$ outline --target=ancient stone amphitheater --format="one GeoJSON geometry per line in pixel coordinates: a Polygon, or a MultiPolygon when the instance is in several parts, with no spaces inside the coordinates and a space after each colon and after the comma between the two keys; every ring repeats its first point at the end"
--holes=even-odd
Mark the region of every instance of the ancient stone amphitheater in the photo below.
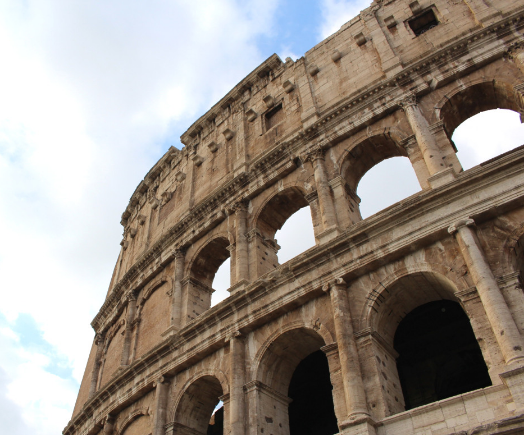
{"type": "Polygon", "coordinates": [[[502,108],[524,113],[524,0],[375,0],[370,7],[296,61],[272,55],[183,133],[183,150],[171,148],[140,182],[122,216],[122,247],[104,304],[92,322],[96,334],[72,418],[62,433],[66,435],[230,434],[234,435],[355,434],[493,434],[524,433],[524,296],[520,281],[524,272],[524,146],[463,172],[451,135],[459,124],[481,111],[502,108]],[[420,184],[420,192],[368,218],[361,219],[357,187],[364,174],[382,160],[397,156],[408,157],[420,184]],[[317,244],[285,264],[278,263],[275,233],[293,213],[309,205],[317,244]],[[212,283],[218,267],[231,257],[230,297],[211,308],[212,283]]]}

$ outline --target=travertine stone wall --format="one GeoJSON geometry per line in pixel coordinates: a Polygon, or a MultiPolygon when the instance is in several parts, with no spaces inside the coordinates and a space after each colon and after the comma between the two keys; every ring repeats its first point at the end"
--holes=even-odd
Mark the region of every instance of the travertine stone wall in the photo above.
{"type": "Polygon", "coordinates": [[[244,79],[182,135],[183,149],[171,148],[148,173],[133,194],[121,220],[124,230],[120,252],[105,302],[91,324],[96,333],[72,419],[64,430],[65,435],[204,434],[218,400],[224,403],[224,434],[290,434],[288,387],[299,363],[319,349],[326,355],[332,387],[333,408],[340,434],[397,434],[508,433],[524,426],[524,295],[522,289],[524,265],[524,148],[519,148],[464,172],[451,137],[458,125],[479,112],[501,107],[524,114],[524,3],[520,0],[378,0],[296,61],[271,56],[244,79]],[[456,301],[466,313],[489,373],[491,386],[407,410],[396,362],[395,335],[400,321],[420,306],[438,300],[456,301]],[[422,191],[363,221],[356,189],[366,172],[385,159],[398,156],[409,159],[422,191]],[[279,264],[276,233],[294,212],[309,205],[316,246],[284,264],[279,264]],[[214,275],[226,258],[231,258],[230,297],[211,308],[214,275]]]}

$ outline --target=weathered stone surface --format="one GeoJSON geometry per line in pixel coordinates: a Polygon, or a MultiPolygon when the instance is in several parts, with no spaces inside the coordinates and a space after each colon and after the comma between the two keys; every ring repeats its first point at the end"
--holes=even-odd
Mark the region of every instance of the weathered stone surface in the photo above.
{"type": "MultiPolygon", "coordinates": [[[[216,404],[223,401],[223,433],[281,435],[297,433],[301,421],[330,415],[341,434],[393,434],[512,433],[524,427],[524,373],[523,360],[524,296],[521,285],[524,271],[524,147],[463,172],[450,136],[460,123],[484,109],[504,108],[524,113],[524,2],[515,0],[437,0],[433,1],[379,0],[295,62],[271,56],[182,134],[183,150],[171,148],[141,181],[123,214],[124,238],[106,300],[92,323],[96,333],[73,415],[64,435],[118,434],[205,434],[216,404]],[[440,301],[455,301],[467,316],[474,339],[466,345],[452,334],[441,340],[455,342],[462,352],[433,358],[420,385],[420,396],[435,394],[421,406],[412,406],[399,367],[403,357],[395,340],[405,320],[440,301]],[[422,191],[362,221],[356,191],[363,174],[383,160],[395,156],[409,157],[422,191]],[[295,211],[309,205],[317,246],[280,266],[275,233],[295,211]],[[328,365],[332,403],[320,417],[315,415],[321,405],[294,418],[292,404],[301,402],[292,390],[307,394],[327,386],[315,385],[315,365],[308,367],[311,355],[328,365]],[[213,279],[219,265],[230,256],[231,260],[231,296],[210,309],[213,279]],[[471,384],[458,394],[448,394],[459,379],[467,376],[474,354],[486,365],[487,385],[471,384]],[[308,384],[302,391],[294,379],[308,384]]],[[[437,330],[447,334],[445,321],[437,330]]],[[[421,341],[426,348],[435,342],[421,341]]]]}

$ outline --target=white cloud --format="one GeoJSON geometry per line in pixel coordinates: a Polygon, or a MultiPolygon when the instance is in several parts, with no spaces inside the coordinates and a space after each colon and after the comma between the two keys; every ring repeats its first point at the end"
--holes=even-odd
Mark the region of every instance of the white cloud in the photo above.
{"type": "Polygon", "coordinates": [[[322,4],[321,8],[322,12],[322,22],[320,28],[320,33],[322,40],[339,30],[341,26],[356,16],[363,10],[370,6],[372,0],[322,0],[322,4]]]}
{"type": "MultiPolygon", "coordinates": [[[[6,289],[0,312],[12,323],[20,313],[30,313],[42,331],[43,337],[69,363],[78,384],[82,376],[93,334],[89,324],[102,303],[119,250],[120,216],[137,184],[170,144],[180,146],[178,137],[192,122],[263,60],[255,44],[258,37],[271,29],[273,16],[278,0],[242,2],[229,0],[127,2],[123,0],[83,2],[5,0],[0,2],[0,54],[3,66],[0,70],[0,191],[0,264],[1,288],[6,289]]],[[[8,341],[4,333],[3,354],[12,355],[11,361],[5,358],[0,360],[9,399],[24,407],[24,420],[30,426],[39,421],[32,434],[58,433],[69,419],[75,400],[77,385],[50,372],[49,357],[39,353],[25,353],[12,335],[8,341]]]]}

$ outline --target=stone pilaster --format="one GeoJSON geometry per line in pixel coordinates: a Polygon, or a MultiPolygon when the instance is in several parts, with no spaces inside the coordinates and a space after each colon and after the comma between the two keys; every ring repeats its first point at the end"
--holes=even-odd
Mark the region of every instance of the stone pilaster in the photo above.
{"type": "MultiPolygon", "coordinates": [[[[322,223],[322,232],[319,236],[322,240],[326,234],[334,235],[337,236],[338,232],[334,201],[330,191],[330,187],[328,181],[325,167],[324,152],[319,146],[314,151],[309,154],[308,158],[312,163],[314,171],[314,176],[316,184],[320,211],[322,223]]],[[[332,236],[327,238],[327,239],[332,238],[332,236]]]]}
{"type": "Polygon", "coordinates": [[[168,396],[170,384],[170,380],[162,376],[156,381],[155,404],[155,408],[153,420],[153,428],[152,435],[165,435],[165,428],[167,417],[167,406],[168,396]]]}
{"type": "Polygon", "coordinates": [[[244,391],[243,387],[245,382],[245,354],[243,337],[240,332],[236,331],[229,337],[230,351],[230,403],[229,403],[231,435],[245,435],[245,408],[244,391]]]}
{"type": "Polygon", "coordinates": [[[338,222],[341,228],[346,228],[353,224],[362,220],[359,208],[360,201],[361,201],[357,194],[350,188],[342,177],[338,176],[329,182],[334,195],[334,201],[338,222]]]}
{"type": "Polygon", "coordinates": [[[175,275],[173,284],[173,288],[171,312],[171,329],[175,331],[179,330],[182,326],[182,281],[184,278],[185,252],[181,250],[176,250],[175,255],[175,275]]]}
{"type": "Polygon", "coordinates": [[[236,227],[236,280],[235,285],[243,281],[248,282],[249,278],[249,269],[248,246],[248,241],[246,236],[247,232],[247,207],[244,203],[240,203],[235,207],[236,227]]]}
{"type": "Polygon", "coordinates": [[[445,164],[445,156],[439,148],[435,139],[430,130],[429,124],[420,110],[414,94],[409,94],[402,99],[399,103],[406,115],[408,121],[416,138],[419,147],[430,176],[428,180],[429,184],[433,187],[432,178],[435,176],[438,181],[438,185],[451,181],[455,178],[452,168],[447,168],[445,164]],[[435,175],[447,169],[449,174],[443,181],[442,174],[435,175]]]}
{"type": "Polygon", "coordinates": [[[484,26],[489,24],[494,21],[494,17],[495,18],[501,14],[499,10],[492,6],[484,0],[464,0],[464,1],[471,11],[475,19],[479,24],[484,26]]]}
{"type": "Polygon", "coordinates": [[[471,219],[465,219],[448,228],[449,234],[454,234],[459,246],[473,281],[476,287],[489,321],[502,352],[506,365],[517,363],[524,363],[524,355],[522,338],[486,259],[482,248],[473,227],[475,222],[471,219]]]}
{"type": "Polygon", "coordinates": [[[109,415],[107,415],[104,419],[104,423],[102,433],[104,435],[113,435],[114,433],[114,426],[115,420],[113,416],[109,415]]]}
{"type": "Polygon", "coordinates": [[[130,292],[127,299],[127,313],[125,329],[124,342],[121,360],[121,365],[125,366],[129,364],[132,337],[133,329],[133,324],[135,319],[136,311],[136,307],[137,297],[135,292],[130,292]]]}
{"type": "Polygon", "coordinates": [[[352,326],[349,301],[347,293],[346,284],[343,279],[339,278],[329,284],[326,284],[322,289],[330,294],[337,342],[340,358],[340,364],[344,386],[347,414],[347,420],[341,424],[341,428],[346,427],[361,422],[370,418],[366,402],[366,398],[361,375],[360,364],[352,326]]]}
{"type": "Polygon", "coordinates": [[[90,387],[89,394],[89,398],[93,397],[96,393],[98,381],[100,370],[101,361],[104,349],[104,336],[101,334],[96,334],[94,342],[97,347],[94,364],[92,370],[90,387]]]}
{"type": "Polygon", "coordinates": [[[422,189],[427,189],[431,187],[428,181],[430,174],[419,146],[418,146],[415,135],[411,135],[403,140],[401,144],[406,151],[406,152],[422,189]]]}

